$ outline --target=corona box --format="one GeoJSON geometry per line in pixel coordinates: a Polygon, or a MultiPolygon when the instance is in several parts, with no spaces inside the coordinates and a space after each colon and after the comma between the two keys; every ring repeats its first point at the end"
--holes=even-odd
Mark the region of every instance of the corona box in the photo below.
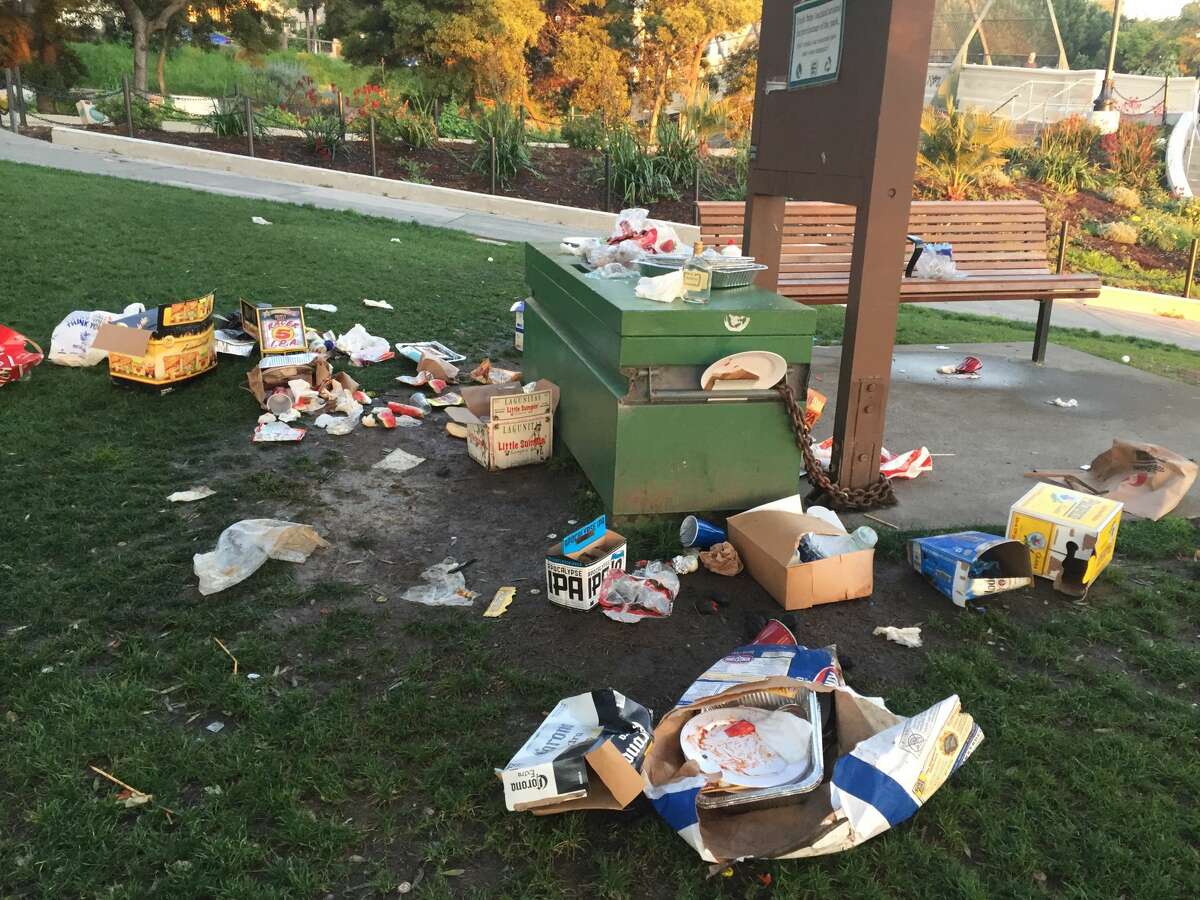
{"type": "Polygon", "coordinates": [[[199,298],[168,303],[146,311],[123,316],[101,326],[92,345],[94,349],[107,351],[110,378],[117,384],[145,387],[165,393],[182,383],[211,371],[217,365],[213,316],[214,295],[209,294],[199,298]]]}

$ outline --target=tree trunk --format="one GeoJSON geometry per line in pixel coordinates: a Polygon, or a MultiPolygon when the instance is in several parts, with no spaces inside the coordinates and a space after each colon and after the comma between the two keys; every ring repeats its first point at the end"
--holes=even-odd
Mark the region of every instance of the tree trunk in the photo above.
{"type": "Polygon", "coordinates": [[[288,48],[289,35],[286,23],[281,23],[278,39],[278,46],[280,50],[286,51],[288,48]]]}
{"type": "Polygon", "coordinates": [[[147,90],[147,70],[149,33],[148,24],[144,20],[139,23],[130,22],[133,33],[133,89],[143,92],[147,90]]]}
{"type": "Polygon", "coordinates": [[[658,81],[656,85],[649,123],[649,137],[652,142],[656,140],[657,126],[666,97],[670,73],[669,67],[667,67],[658,81]]]}
{"type": "Polygon", "coordinates": [[[165,65],[173,32],[169,24],[164,31],[157,62],[156,71],[159,91],[163,96],[167,96],[167,90],[165,82],[165,65]]]}

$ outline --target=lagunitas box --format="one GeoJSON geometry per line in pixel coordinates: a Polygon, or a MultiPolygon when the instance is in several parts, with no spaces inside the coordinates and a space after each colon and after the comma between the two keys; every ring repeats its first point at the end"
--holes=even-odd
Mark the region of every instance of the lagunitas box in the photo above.
{"type": "Polygon", "coordinates": [[[1080,492],[1046,483],[1039,483],[1011,506],[1006,537],[1022,542],[1028,550],[1034,575],[1053,580],[1056,589],[1070,594],[1081,595],[1113,558],[1123,504],[1100,496],[1080,492]]]}
{"type": "Polygon", "coordinates": [[[559,394],[557,386],[548,381],[538,380],[527,391],[518,383],[465,387],[460,390],[465,406],[447,408],[447,416],[467,428],[466,442],[469,455],[490,471],[494,471],[543,462],[551,456],[553,448],[553,420],[559,394]]]}
{"type": "Polygon", "coordinates": [[[619,534],[606,528],[606,516],[602,515],[591,522],[568,535],[559,543],[550,548],[545,559],[546,581],[546,593],[551,602],[573,609],[588,610],[597,604],[600,587],[606,573],[612,569],[626,570],[626,540],[619,534]]]}
{"type": "Polygon", "coordinates": [[[108,351],[109,375],[114,383],[144,387],[166,394],[177,385],[207,373],[217,366],[213,317],[214,296],[209,294],[203,297],[163,304],[151,309],[117,318],[99,327],[92,345],[93,349],[108,351]]]}

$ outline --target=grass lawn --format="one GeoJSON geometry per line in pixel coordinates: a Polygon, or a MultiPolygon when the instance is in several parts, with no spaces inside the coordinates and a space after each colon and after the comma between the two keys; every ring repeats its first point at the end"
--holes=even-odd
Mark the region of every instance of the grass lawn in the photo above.
{"type": "MultiPolygon", "coordinates": [[[[1200,896],[1200,565],[1188,562],[1200,536],[1185,520],[1123,525],[1117,560],[1085,603],[990,603],[986,614],[961,614],[946,601],[923,627],[947,649],[920,653],[919,675],[899,683],[850,680],[906,715],[957,692],[988,735],[975,757],[910,821],[850,853],[812,861],[750,864],[710,881],[695,854],[653,815],[578,814],[541,819],[506,813],[492,770],[527,737],[504,726],[514,717],[537,717],[561,697],[595,685],[568,682],[503,658],[479,617],[445,609],[393,622],[404,640],[382,639],[377,621],[348,608],[346,584],[302,584],[285,565],[271,564],[241,586],[207,599],[196,593],[190,560],[229,523],[213,504],[172,508],[163,497],[201,481],[251,502],[256,515],[271,516],[289,500],[289,485],[248,442],[252,412],[240,390],[245,367],[223,358],[216,374],[164,398],[114,389],[103,371],[40,366],[28,382],[2,388],[4,492],[0,530],[0,896],[359,897],[391,895],[421,872],[418,897],[971,897],[1178,898],[1200,896]],[[155,797],[149,806],[125,809],[114,802],[118,789],[91,772],[93,764],[155,797]],[[329,613],[292,626],[274,615],[312,605],[329,613]],[[217,636],[259,680],[233,677],[217,636]]],[[[431,335],[475,354],[510,343],[510,301],[523,295],[519,248],[482,245],[466,235],[376,219],[0,163],[8,253],[0,288],[0,320],[42,341],[66,312],[216,292],[223,311],[241,294],[262,301],[334,302],[341,312],[313,320],[342,330],[356,321],[395,340],[431,335]],[[363,297],[390,300],[395,313],[363,308],[363,297]]],[[[903,341],[940,342],[1028,339],[1032,328],[906,308],[901,312],[903,341]]],[[[1159,346],[1137,354],[1165,374],[1200,370],[1196,354],[1159,346]]],[[[1125,353],[1131,342],[1056,330],[1054,340],[1104,355],[1125,353]]],[[[343,463],[331,452],[289,474],[315,480],[343,463]]],[[[879,571],[900,571],[901,540],[890,534],[879,553],[879,571]]],[[[393,370],[354,370],[369,390],[391,380],[393,370]]],[[[822,339],[837,337],[831,310],[821,310],[822,339]]]]}

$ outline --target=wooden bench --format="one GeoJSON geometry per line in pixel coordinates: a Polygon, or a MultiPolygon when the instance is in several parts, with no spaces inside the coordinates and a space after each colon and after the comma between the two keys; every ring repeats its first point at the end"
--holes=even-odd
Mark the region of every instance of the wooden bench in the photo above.
{"type": "MultiPolygon", "coordinates": [[[[1038,201],[913,201],[908,232],[928,243],[945,242],[952,244],[955,264],[967,277],[953,281],[903,277],[900,302],[933,302],[985,300],[1029,300],[1041,302],[1032,358],[1037,362],[1043,361],[1053,299],[1090,299],[1099,296],[1100,278],[1090,274],[1061,272],[1061,256],[1055,271],[1051,271],[1047,254],[1047,221],[1044,207],[1038,201]]],[[[809,305],[846,303],[856,212],[854,207],[831,203],[803,201],[787,203],[777,292],[809,305]]],[[[744,202],[704,201],[697,205],[702,238],[706,244],[743,243],[744,202]]],[[[911,244],[897,250],[906,266],[912,251],[911,244]]]]}

